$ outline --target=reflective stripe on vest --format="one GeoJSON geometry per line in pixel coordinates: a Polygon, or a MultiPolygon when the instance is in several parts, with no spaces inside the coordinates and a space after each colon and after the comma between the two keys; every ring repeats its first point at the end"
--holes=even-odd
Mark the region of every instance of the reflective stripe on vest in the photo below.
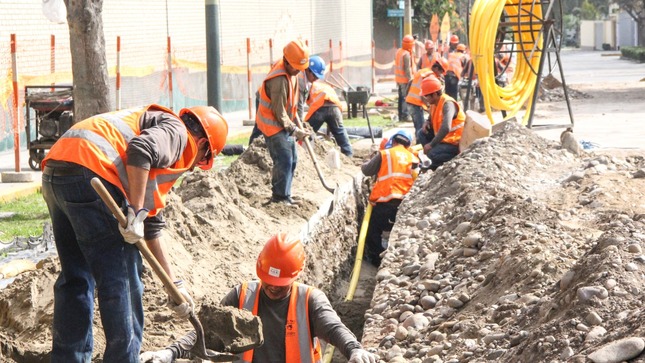
{"type": "MultiPolygon", "coordinates": [[[[403,49],[404,48],[399,48],[396,54],[395,59],[394,65],[395,77],[395,83],[402,84],[407,83],[411,80],[406,75],[404,67],[404,57],[406,53],[409,55],[410,62],[411,64],[411,59],[412,55],[408,51],[403,49]]],[[[412,65],[410,64],[411,72],[413,72],[412,65]]]]}
{"type": "Polygon", "coordinates": [[[402,145],[398,145],[389,149],[381,150],[381,165],[377,176],[377,180],[372,190],[369,199],[372,204],[387,202],[393,199],[403,199],[404,195],[408,193],[414,181],[412,173],[412,164],[416,162],[418,163],[418,159],[407,149],[402,145]]]}
{"type": "MultiPolygon", "coordinates": [[[[296,283],[292,285],[285,329],[285,363],[291,363],[310,362],[314,363],[321,362],[321,354],[319,342],[317,338],[312,338],[310,332],[309,312],[308,305],[309,297],[314,288],[303,284],[296,283]]],[[[259,296],[262,283],[258,281],[244,282],[240,288],[239,299],[239,308],[250,311],[257,316],[259,301],[259,296]]],[[[251,363],[253,359],[253,350],[250,350],[238,355],[239,359],[245,363],[251,363]]]]}
{"type": "MultiPolygon", "coordinates": [[[[75,163],[86,167],[120,189],[126,196],[129,188],[125,157],[128,144],[132,139],[140,134],[140,119],[143,114],[150,109],[160,110],[170,114],[179,119],[171,110],[159,105],[150,105],[146,107],[127,109],[98,115],[79,122],[62,135],[60,139],[53,145],[43,162],[43,168],[49,160],[55,160],[75,163]]],[[[149,215],[154,217],[165,205],[166,195],[176,181],[192,164],[197,153],[197,146],[192,137],[188,137],[186,146],[181,158],[171,167],[164,169],[153,168],[149,172],[144,198],[144,207],[150,210],[149,215]]]]}
{"type": "Polygon", "coordinates": [[[421,83],[424,78],[433,73],[430,68],[423,68],[414,74],[414,76],[409,90],[405,100],[408,103],[423,107],[426,106],[421,97],[421,83]]]}
{"type": "Polygon", "coordinates": [[[258,109],[256,113],[256,123],[258,127],[263,134],[268,137],[272,136],[284,129],[283,125],[277,120],[270,106],[271,100],[266,91],[266,82],[273,78],[282,76],[287,78],[289,86],[289,92],[285,109],[290,120],[295,116],[297,108],[298,92],[293,91],[298,89],[298,82],[297,77],[293,77],[288,74],[285,68],[283,60],[279,60],[273,67],[263,82],[260,88],[260,100],[258,109]]]}
{"type": "Polygon", "coordinates": [[[453,118],[449,132],[441,142],[454,145],[458,145],[460,141],[465,121],[465,115],[460,106],[454,99],[446,94],[442,94],[441,98],[435,108],[435,112],[433,113],[431,118],[434,132],[437,133],[440,128],[443,121],[443,107],[446,102],[453,102],[456,108],[456,113],[453,118]]]}
{"type": "Polygon", "coordinates": [[[421,68],[431,68],[434,63],[438,60],[438,57],[437,52],[433,52],[432,57],[433,58],[428,57],[427,53],[423,55],[422,54],[421,63],[421,68]]]}
{"type": "Polygon", "coordinates": [[[312,115],[321,107],[325,104],[325,100],[326,101],[332,102],[342,110],[342,105],[336,93],[332,87],[325,83],[321,81],[317,81],[312,84],[307,101],[309,108],[308,112],[304,120],[309,120],[312,115]]]}

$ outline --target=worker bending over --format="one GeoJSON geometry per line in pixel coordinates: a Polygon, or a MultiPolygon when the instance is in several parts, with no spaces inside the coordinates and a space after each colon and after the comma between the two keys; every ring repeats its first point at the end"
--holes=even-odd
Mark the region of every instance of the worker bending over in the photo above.
{"type": "Polygon", "coordinates": [[[435,76],[429,76],[423,80],[421,86],[423,99],[427,106],[432,112],[423,127],[417,134],[417,142],[423,144],[425,152],[432,162],[431,170],[435,170],[441,165],[455,157],[459,152],[459,144],[464,127],[465,115],[456,100],[448,95],[443,93],[441,83],[435,76]]]}
{"type": "Polygon", "coordinates": [[[421,83],[424,78],[433,73],[432,68],[422,68],[414,74],[406,99],[406,102],[411,114],[415,130],[415,134],[420,130],[424,122],[424,110],[426,106],[421,97],[421,83]]]}
{"type": "Polygon", "coordinates": [[[399,206],[404,197],[409,191],[416,177],[416,168],[419,162],[418,158],[408,149],[412,142],[412,135],[406,130],[400,130],[391,137],[389,142],[385,145],[385,149],[381,150],[373,157],[361,166],[362,173],[367,176],[378,176],[369,197],[369,202],[373,206],[366,237],[366,247],[365,260],[378,267],[381,261],[380,255],[386,248],[382,242],[382,232],[391,230],[394,224],[399,206]]]}
{"type": "Polygon", "coordinates": [[[43,162],[42,193],[50,214],[61,270],[54,286],[54,303],[51,363],[87,363],[92,359],[93,341],[94,296],[96,291],[106,341],[103,362],[138,362],[143,330],[142,275],[142,259],[135,245],[141,238],[188,302],[178,306],[169,298],[169,305],[181,319],[187,317],[192,310],[193,302],[182,282],[175,277],[168,261],[165,246],[159,241],[165,223],[162,214],[167,194],[183,173],[198,167],[205,170],[211,169],[214,157],[224,148],[228,130],[227,123],[213,107],[201,106],[181,109],[178,116],[168,109],[157,104],[97,115],[77,123],[54,144],[43,162]],[[90,179],[99,178],[127,217],[127,226],[121,227],[91,185],[90,179]]]}
{"type": "Polygon", "coordinates": [[[344,155],[351,157],[353,152],[348,135],[343,125],[342,109],[342,105],[334,89],[329,85],[323,81],[317,81],[324,78],[325,69],[326,67],[323,59],[318,56],[311,56],[308,69],[304,72],[308,82],[311,84],[306,102],[309,107],[308,113],[306,114],[305,119],[311,127],[314,132],[318,132],[324,122],[327,126],[327,129],[330,131],[344,155]]]}
{"type": "Polygon", "coordinates": [[[272,194],[270,202],[294,206],[298,204],[291,196],[291,186],[297,162],[296,144],[294,139],[301,140],[310,135],[309,131],[296,126],[293,120],[298,117],[297,112],[297,106],[299,95],[299,83],[297,77],[298,73],[305,70],[309,65],[309,49],[301,40],[289,42],[283,49],[283,58],[276,62],[260,87],[260,100],[258,110],[256,114],[256,125],[265,137],[267,147],[273,163],[272,178],[272,194]]]}
{"type": "MultiPolygon", "coordinates": [[[[256,363],[285,363],[320,362],[322,358],[319,338],[333,345],[352,363],[377,363],[378,356],[364,350],[353,334],[341,321],[325,294],[318,289],[295,281],[305,265],[305,250],[300,240],[284,233],[279,233],[268,240],[257,259],[256,272],[260,280],[245,282],[232,289],[223,299],[221,304],[255,312],[261,318],[264,341],[264,345],[237,355],[241,362],[256,363]],[[299,316],[302,312],[306,312],[306,316],[299,316]]],[[[165,349],[154,352],[146,352],[141,355],[141,363],[170,363],[179,358],[192,358],[188,348],[193,346],[196,339],[194,330],[165,349]]]]}

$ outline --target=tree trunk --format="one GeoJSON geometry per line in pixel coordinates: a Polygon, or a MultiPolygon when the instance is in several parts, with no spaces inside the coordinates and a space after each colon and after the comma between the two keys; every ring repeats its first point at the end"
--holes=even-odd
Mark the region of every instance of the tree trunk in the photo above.
{"type": "Polygon", "coordinates": [[[74,105],[74,120],[77,122],[97,114],[110,111],[109,88],[102,18],[102,0],[64,0],[67,10],[67,19],[69,28],[74,90],[73,89],[74,105]]]}
{"type": "Polygon", "coordinates": [[[642,47],[645,47],[645,19],[641,19],[641,21],[637,22],[638,34],[638,45],[642,47]]]}

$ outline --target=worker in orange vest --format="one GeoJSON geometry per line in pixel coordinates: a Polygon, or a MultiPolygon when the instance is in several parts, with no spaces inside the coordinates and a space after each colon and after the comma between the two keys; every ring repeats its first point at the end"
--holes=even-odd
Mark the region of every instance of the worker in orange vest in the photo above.
{"type": "Polygon", "coordinates": [[[366,237],[365,260],[376,266],[380,265],[381,259],[380,255],[385,249],[382,237],[384,231],[391,231],[394,224],[399,206],[404,197],[409,191],[417,174],[416,169],[419,163],[418,159],[409,149],[412,143],[412,134],[408,131],[403,129],[396,132],[390,139],[383,149],[361,166],[362,173],[367,176],[376,176],[377,178],[368,200],[373,206],[366,237]]]}
{"type": "Polygon", "coordinates": [[[308,111],[304,118],[308,125],[312,128],[313,132],[317,132],[325,122],[327,129],[330,131],[343,154],[350,157],[353,155],[353,150],[349,141],[349,137],[343,125],[342,105],[334,89],[323,80],[326,66],[324,60],[320,57],[315,55],[310,57],[310,61],[309,68],[304,72],[308,81],[311,85],[307,95],[306,102],[309,107],[308,111]]]}
{"type": "Polygon", "coordinates": [[[424,110],[426,106],[421,97],[421,83],[423,78],[433,73],[433,71],[429,68],[422,68],[414,74],[406,99],[412,118],[415,130],[415,134],[420,130],[424,122],[424,110]]]}
{"type": "MultiPolygon", "coordinates": [[[[352,363],[376,363],[380,357],[364,350],[354,335],[341,321],[325,294],[317,288],[296,282],[298,276],[305,266],[305,253],[303,245],[299,239],[285,233],[278,233],[267,241],[257,259],[256,270],[259,281],[244,282],[231,290],[221,301],[221,305],[237,307],[252,312],[261,319],[264,342],[261,346],[238,355],[238,362],[251,363],[291,363],[322,362],[320,339],[335,346],[352,363]],[[288,326],[287,321],[294,322],[288,326]]],[[[144,352],[140,358],[141,363],[170,363],[179,358],[192,358],[188,348],[194,345],[196,338],[194,330],[165,349],[153,352],[144,352]]]]}
{"type": "Polygon", "coordinates": [[[459,37],[456,35],[454,34],[450,36],[449,43],[449,47],[448,52],[451,53],[456,51],[458,44],[459,46],[460,41],[459,37]]]}
{"type": "Polygon", "coordinates": [[[448,68],[448,63],[445,58],[441,57],[439,57],[439,59],[433,64],[431,69],[436,77],[440,80],[442,84],[445,84],[445,80],[444,78],[448,68]]]}
{"type": "Polygon", "coordinates": [[[398,116],[400,121],[412,121],[405,101],[413,74],[415,72],[412,52],[415,44],[415,41],[412,35],[405,35],[402,40],[402,47],[397,50],[394,63],[395,79],[398,91],[398,116]]]}
{"type": "Polygon", "coordinates": [[[417,142],[424,145],[424,151],[432,163],[431,169],[435,170],[440,166],[454,157],[459,154],[459,143],[463,130],[465,119],[465,115],[461,109],[458,102],[447,94],[443,93],[441,82],[435,76],[428,76],[422,82],[422,96],[429,109],[432,109],[432,113],[417,136],[417,142]]]}
{"type": "Polygon", "coordinates": [[[298,119],[297,106],[299,95],[299,84],[297,76],[300,71],[304,71],[309,65],[309,49],[301,40],[289,42],[283,49],[283,58],[276,62],[265,79],[260,89],[260,101],[256,118],[256,125],[265,137],[266,145],[273,163],[272,180],[272,195],[269,202],[283,204],[289,206],[297,206],[297,202],[291,197],[291,186],[297,162],[297,157],[295,140],[301,140],[310,135],[308,130],[297,127],[293,120],[298,119]]]}
{"type": "MultiPolygon", "coordinates": [[[[448,58],[448,68],[445,77],[445,92],[450,96],[456,100],[458,99],[459,85],[459,80],[461,76],[465,62],[465,45],[461,45],[464,47],[460,47],[457,45],[454,51],[449,53],[448,58]]],[[[452,42],[451,45],[452,48],[452,42]]]]}
{"type": "Polygon", "coordinates": [[[433,40],[425,40],[425,47],[426,53],[421,56],[417,65],[417,69],[430,68],[439,57],[439,54],[435,50],[435,46],[433,40]]]}
{"type": "Polygon", "coordinates": [[[61,270],[54,287],[54,303],[51,362],[89,362],[92,357],[94,298],[96,292],[106,339],[103,360],[107,362],[137,362],[142,341],[143,311],[142,259],[135,244],[142,239],[181,292],[187,302],[178,306],[169,299],[169,306],[179,318],[186,318],[193,309],[193,302],[181,280],[174,275],[167,258],[166,249],[159,239],[165,223],[162,216],[167,194],[183,173],[198,167],[205,170],[211,169],[214,157],[224,148],[229,125],[213,107],[201,106],[182,109],[177,115],[165,107],[155,104],[98,115],[76,123],[52,147],[43,161],[42,193],[50,214],[61,270]],[[127,226],[120,226],[89,183],[93,177],[98,177],[127,216],[127,226]]]}

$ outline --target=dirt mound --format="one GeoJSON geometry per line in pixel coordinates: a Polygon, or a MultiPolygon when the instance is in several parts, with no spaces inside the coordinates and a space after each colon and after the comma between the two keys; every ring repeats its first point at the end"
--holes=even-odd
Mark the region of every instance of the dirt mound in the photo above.
{"type": "MultiPolygon", "coordinates": [[[[565,99],[563,84],[556,78],[551,74],[550,74],[543,79],[542,79],[538,93],[538,97],[539,101],[544,102],[561,101],[565,99]]],[[[566,90],[570,100],[575,99],[591,98],[592,96],[580,91],[571,88],[567,86],[566,90]]]]}
{"type": "Polygon", "coordinates": [[[402,205],[377,280],[372,307],[367,313],[363,343],[377,348],[385,361],[534,362],[564,361],[574,356],[581,362],[602,345],[624,337],[645,337],[645,329],[642,325],[645,258],[641,253],[645,242],[645,206],[642,202],[645,180],[634,177],[643,164],[643,155],[625,158],[597,155],[575,156],[517,124],[509,123],[490,138],[480,140],[461,155],[434,173],[421,175],[402,205]]]}

